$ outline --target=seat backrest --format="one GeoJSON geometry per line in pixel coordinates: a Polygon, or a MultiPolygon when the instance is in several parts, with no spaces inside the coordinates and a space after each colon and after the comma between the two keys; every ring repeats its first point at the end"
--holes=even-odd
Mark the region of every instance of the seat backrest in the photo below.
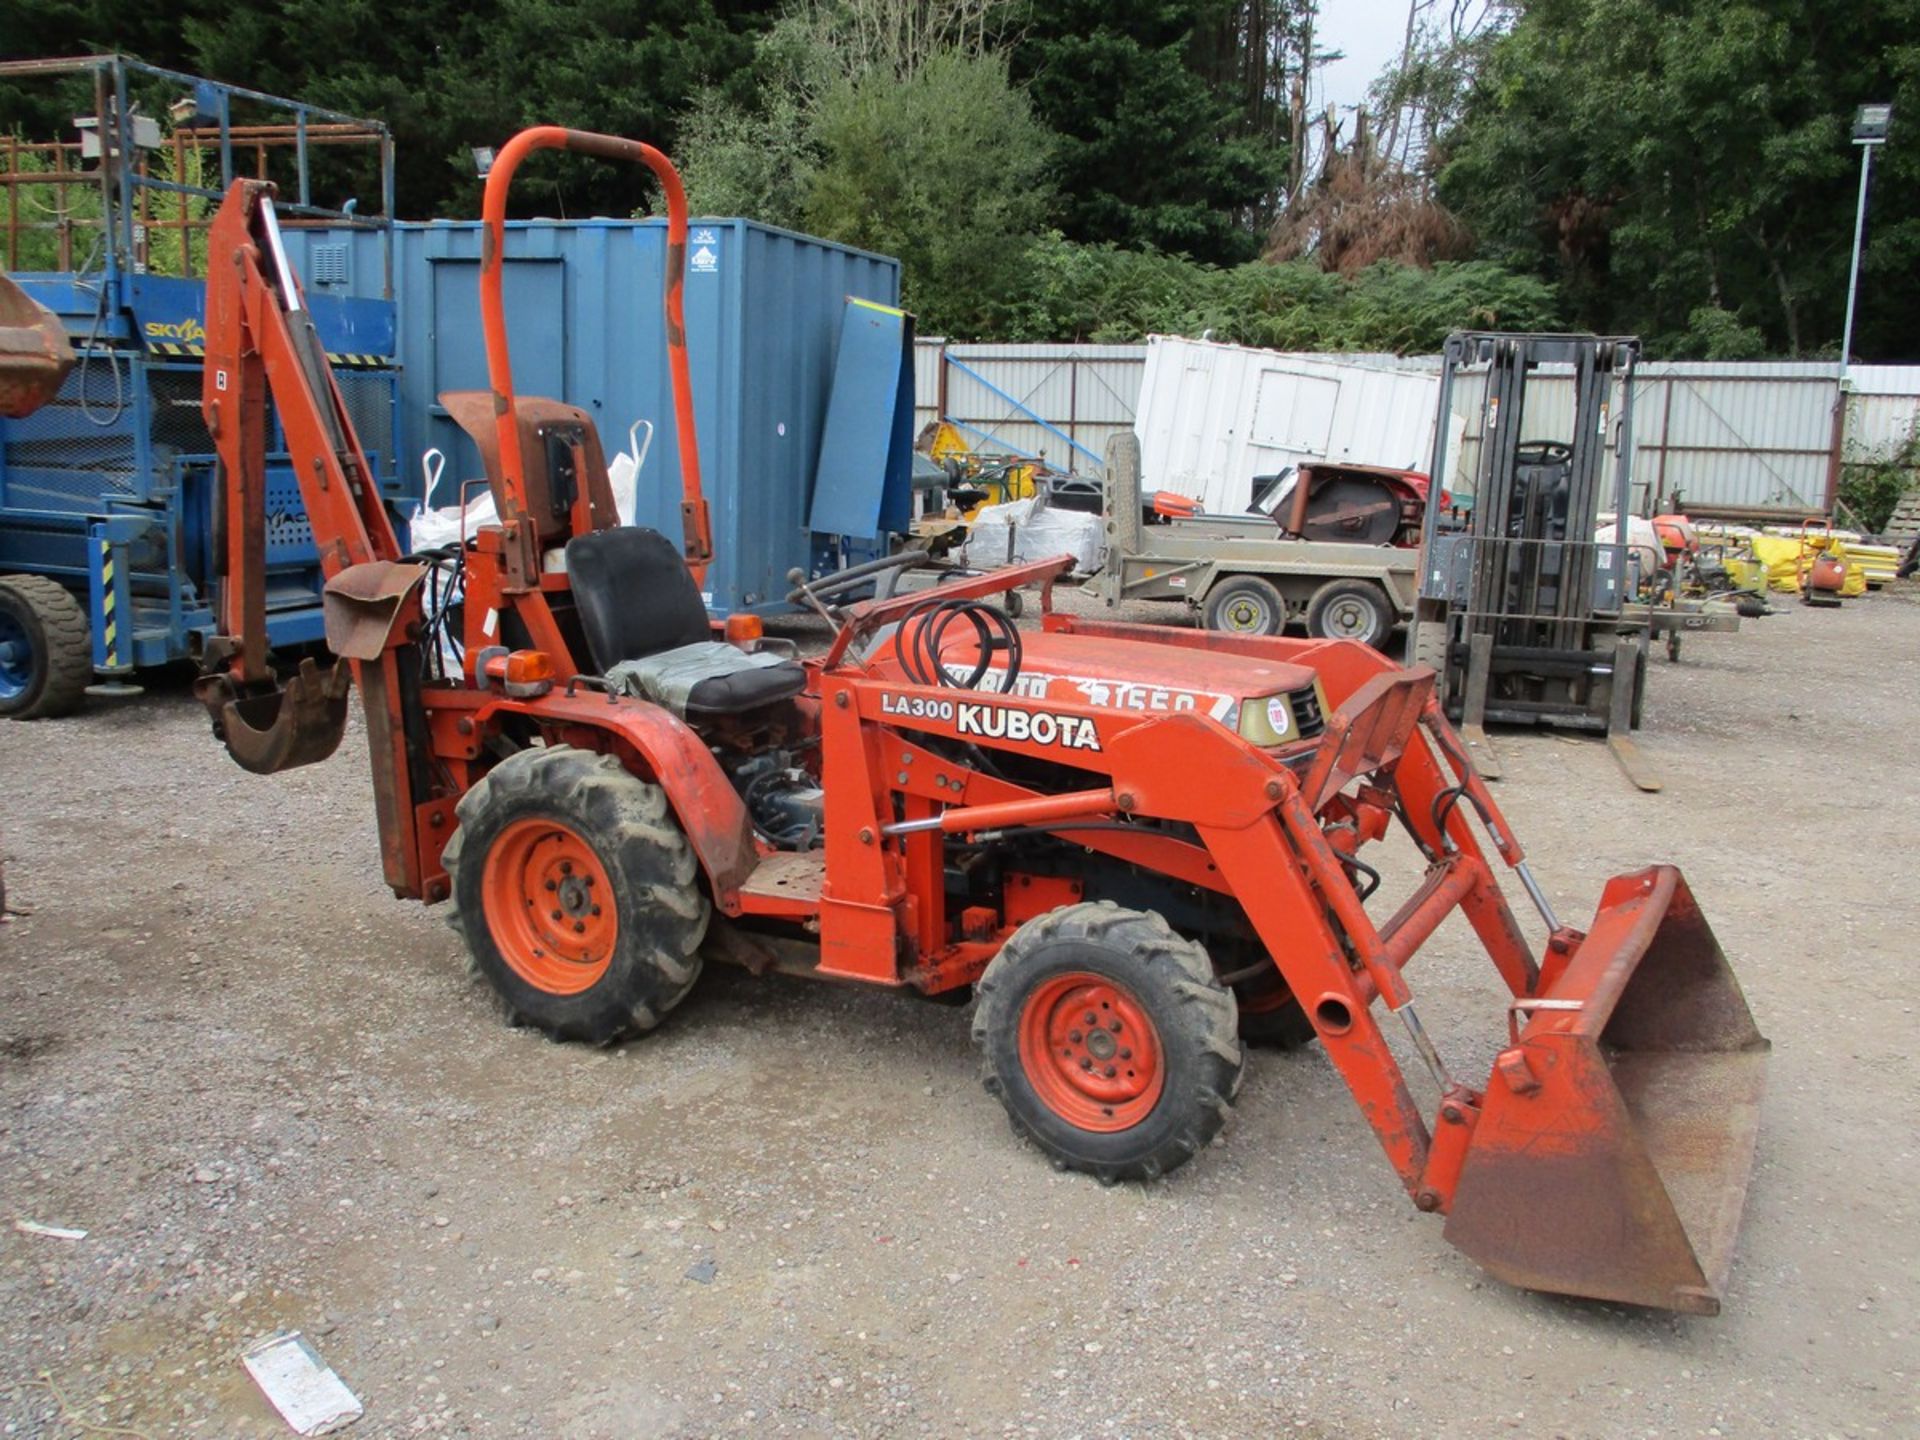
{"type": "Polygon", "coordinates": [[[708,614],[699,590],[677,546],[658,531],[643,526],[617,526],[576,537],[567,543],[565,554],[572,592],[594,666],[601,674],[614,665],[712,638],[708,614]]]}

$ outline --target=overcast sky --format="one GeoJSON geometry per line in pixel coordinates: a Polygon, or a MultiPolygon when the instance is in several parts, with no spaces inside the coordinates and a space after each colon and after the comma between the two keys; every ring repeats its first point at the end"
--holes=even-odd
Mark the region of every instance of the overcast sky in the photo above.
{"type": "Polygon", "coordinates": [[[1321,0],[1316,39],[1319,49],[1343,51],[1346,58],[1323,67],[1321,78],[1324,91],[1323,101],[1343,108],[1361,104],[1372,81],[1386,65],[1397,58],[1403,43],[1409,0],[1321,0]]]}

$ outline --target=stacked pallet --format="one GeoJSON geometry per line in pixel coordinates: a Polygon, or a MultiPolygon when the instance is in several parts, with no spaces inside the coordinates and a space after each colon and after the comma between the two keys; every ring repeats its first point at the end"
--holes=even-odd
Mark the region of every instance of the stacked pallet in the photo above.
{"type": "Polygon", "coordinates": [[[1910,542],[1916,535],[1920,535],[1920,483],[1908,489],[1897,505],[1884,530],[1885,537],[1902,542],[1910,542]]]}

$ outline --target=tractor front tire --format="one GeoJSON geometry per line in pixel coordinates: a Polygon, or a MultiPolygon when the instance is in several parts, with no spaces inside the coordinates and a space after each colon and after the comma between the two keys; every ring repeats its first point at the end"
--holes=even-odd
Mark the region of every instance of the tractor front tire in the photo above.
{"type": "Polygon", "coordinates": [[[1219,984],[1204,948],[1175,934],[1158,914],[1128,910],[1106,901],[1065,906],[1028,921],[1010,938],[979,980],[972,1036],[984,1055],[984,1085],[1006,1108],[1014,1131],[1034,1142],[1058,1167],[1090,1173],[1104,1183],[1154,1179],[1179,1167],[1208,1145],[1223,1128],[1243,1075],[1244,1051],[1237,1035],[1235,997],[1219,984]]]}
{"type": "Polygon", "coordinates": [[[59,583],[41,576],[9,575],[0,578],[0,715],[22,720],[61,717],[78,708],[93,675],[88,615],[71,593],[59,583]]]}
{"type": "Polygon", "coordinates": [[[457,805],[459,824],[443,855],[456,909],[454,923],[466,941],[471,969],[498,993],[512,1022],[534,1026],[556,1039],[604,1044],[652,1029],[688,994],[700,971],[710,904],[697,886],[697,861],[663,791],[627,771],[616,758],[567,746],[523,750],[494,767],[457,805]]]}

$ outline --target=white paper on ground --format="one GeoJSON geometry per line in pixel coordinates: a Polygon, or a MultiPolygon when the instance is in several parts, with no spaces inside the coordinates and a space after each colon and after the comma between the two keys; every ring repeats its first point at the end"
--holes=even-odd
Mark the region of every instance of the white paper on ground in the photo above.
{"type": "Polygon", "coordinates": [[[246,1368],[282,1418],[301,1436],[316,1436],[332,1433],[357,1421],[364,1412],[360,1402],[298,1331],[276,1333],[254,1343],[241,1355],[246,1368]]]}
{"type": "Polygon", "coordinates": [[[69,1241],[76,1241],[86,1238],[88,1232],[84,1229],[54,1226],[18,1217],[14,1222],[14,1228],[21,1233],[69,1241]]]}

